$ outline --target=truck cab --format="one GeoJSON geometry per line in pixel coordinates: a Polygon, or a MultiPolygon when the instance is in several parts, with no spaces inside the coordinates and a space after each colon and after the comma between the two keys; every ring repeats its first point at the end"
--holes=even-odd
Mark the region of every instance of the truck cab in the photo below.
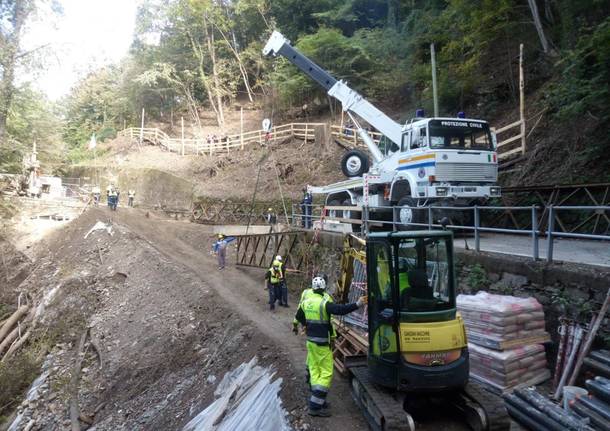
{"type": "Polygon", "coordinates": [[[495,186],[497,179],[497,154],[495,150],[495,137],[490,130],[488,123],[482,120],[461,118],[417,118],[404,125],[400,146],[392,142],[382,141],[381,146],[386,157],[371,167],[371,172],[393,172],[389,203],[397,203],[408,194],[413,200],[429,199],[442,200],[449,199],[456,203],[469,203],[474,200],[500,196],[500,187],[495,186]]]}

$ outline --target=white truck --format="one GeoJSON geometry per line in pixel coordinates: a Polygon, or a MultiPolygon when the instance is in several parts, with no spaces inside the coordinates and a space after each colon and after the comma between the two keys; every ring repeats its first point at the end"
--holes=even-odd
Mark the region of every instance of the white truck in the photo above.
{"type": "MultiPolygon", "coordinates": [[[[391,119],[343,82],[336,79],[293,47],[281,33],[274,31],[263,49],[263,55],[282,55],[324,88],[330,96],[334,97],[342,103],[342,108],[352,120],[362,141],[366,144],[372,159],[372,164],[366,153],[356,149],[348,151],[343,157],[341,165],[342,172],[351,179],[325,186],[308,188],[315,194],[326,194],[326,206],[360,207],[364,205],[377,210],[373,212],[380,220],[392,215],[392,211],[382,211],[380,207],[399,206],[398,219],[400,229],[406,229],[412,223],[424,223],[427,217],[424,211],[414,209],[431,205],[444,206],[467,205],[483,202],[490,198],[500,196],[501,190],[497,183],[498,170],[495,135],[491,131],[488,123],[482,120],[464,118],[463,114],[455,118],[424,118],[423,111],[419,110],[416,117],[402,125],[391,119]],[[379,147],[357,121],[356,115],[385,135],[379,147]]],[[[334,217],[350,219],[355,215],[347,209],[335,212],[334,217]]]]}

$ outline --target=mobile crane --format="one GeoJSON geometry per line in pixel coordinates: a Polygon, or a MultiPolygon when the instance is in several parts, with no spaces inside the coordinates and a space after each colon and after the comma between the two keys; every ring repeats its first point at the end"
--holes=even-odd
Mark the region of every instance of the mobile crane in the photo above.
{"type": "Polygon", "coordinates": [[[341,164],[342,171],[350,179],[325,186],[309,187],[311,193],[326,195],[326,204],[358,207],[365,205],[378,209],[378,214],[383,214],[383,207],[399,206],[399,226],[402,230],[412,228],[411,223],[424,223],[425,213],[415,208],[432,204],[442,206],[479,203],[501,195],[501,189],[497,184],[497,166],[496,139],[487,122],[479,119],[466,119],[462,114],[457,118],[424,118],[423,111],[418,110],[417,117],[402,125],[394,121],[342,81],[337,79],[297,50],[290,43],[281,33],[274,31],[263,49],[263,55],[281,55],[323,87],[329,95],[340,101],[343,109],[353,122],[372,159],[371,164],[367,154],[357,149],[349,151],[344,155],[341,164]],[[386,141],[383,152],[357,120],[356,115],[382,133],[386,141]]]}

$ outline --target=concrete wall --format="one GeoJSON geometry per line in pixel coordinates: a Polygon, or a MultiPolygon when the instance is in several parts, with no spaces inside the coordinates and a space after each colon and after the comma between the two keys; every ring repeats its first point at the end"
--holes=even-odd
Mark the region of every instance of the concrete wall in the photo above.
{"type": "Polygon", "coordinates": [[[133,188],[136,193],[135,202],[136,206],[163,206],[173,208],[191,209],[192,204],[194,184],[184,179],[160,170],[152,169],[119,169],[101,168],[97,170],[91,167],[81,166],[71,167],[67,172],[68,177],[89,177],[92,185],[99,176],[102,199],[105,203],[105,189],[111,181],[118,186],[121,192],[121,203],[127,203],[127,191],[133,188]]]}

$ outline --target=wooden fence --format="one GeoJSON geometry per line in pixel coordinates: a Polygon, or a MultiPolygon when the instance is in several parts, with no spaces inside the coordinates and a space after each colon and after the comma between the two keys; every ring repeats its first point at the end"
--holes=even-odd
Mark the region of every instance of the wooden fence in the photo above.
{"type": "MultiPolygon", "coordinates": [[[[120,131],[117,135],[142,143],[146,141],[160,146],[169,151],[184,155],[197,155],[221,153],[227,153],[238,150],[243,150],[245,146],[255,144],[262,145],[266,142],[273,142],[291,138],[296,138],[308,141],[316,141],[316,130],[321,127],[327,127],[327,123],[290,123],[275,127],[268,133],[261,129],[253,131],[217,137],[213,139],[195,138],[172,138],[158,128],[139,128],[133,127],[120,131]]],[[[515,122],[497,129],[493,129],[497,135],[505,135],[518,127],[519,133],[513,136],[509,136],[502,140],[498,140],[497,147],[498,159],[503,160],[525,152],[525,121],[523,118],[515,122]],[[514,147],[514,142],[521,141],[521,145],[514,147]]],[[[338,125],[330,125],[330,133],[332,138],[354,147],[367,148],[355,129],[338,125]]],[[[378,132],[368,131],[369,135],[375,143],[379,144],[383,135],[378,132]]]]}
{"type": "Polygon", "coordinates": [[[292,138],[296,138],[308,141],[315,141],[316,128],[325,126],[325,123],[291,123],[274,127],[270,131],[258,130],[237,134],[225,135],[221,137],[207,138],[171,138],[164,132],[156,128],[139,128],[133,127],[120,131],[118,135],[140,143],[147,141],[160,146],[169,151],[184,155],[188,154],[195,155],[222,153],[229,153],[236,150],[242,150],[248,145],[256,144],[261,145],[266,142],[272,142],[292,138]]]}

